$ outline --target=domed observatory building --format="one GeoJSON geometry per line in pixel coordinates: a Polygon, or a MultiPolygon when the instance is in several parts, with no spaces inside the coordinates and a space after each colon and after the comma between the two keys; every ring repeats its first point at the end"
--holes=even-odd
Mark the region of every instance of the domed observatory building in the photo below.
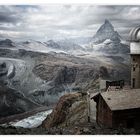
{"type": "Polygon", "coordinates": [[[131,87],[134,88],[140,88],[140,27],[137,27],[135,28],[130,31],[130,47],[131,63],[131,87]]]}

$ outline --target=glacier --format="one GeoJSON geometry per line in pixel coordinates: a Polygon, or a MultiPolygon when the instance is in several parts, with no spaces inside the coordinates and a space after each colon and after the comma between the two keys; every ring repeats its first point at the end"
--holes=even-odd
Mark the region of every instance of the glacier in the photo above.
{"type": "Polygon", "coordinates": [[[48,111],[43,112],[45,111],[41,112],[40,112],[32,116],[26,118],[19,121],[11,122],[8,124],[11,126],[17,127],[30,128],[35,128],[39,126],[40,124],[41,126],[42,121],[44,121],[48,115],[53,111],[51,110],[46,110],[48,111]]]}

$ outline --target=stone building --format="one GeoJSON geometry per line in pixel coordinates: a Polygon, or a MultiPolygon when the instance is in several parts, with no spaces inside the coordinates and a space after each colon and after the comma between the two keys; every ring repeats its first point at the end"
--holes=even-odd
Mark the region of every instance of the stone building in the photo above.
{"type": "Polygon", "coordinates": [[[137,28],[132,29],[130,33],[130,48],[131,64],[131,87],[134,88],[140,88],[140,27],[135,27],[137,28]]]}

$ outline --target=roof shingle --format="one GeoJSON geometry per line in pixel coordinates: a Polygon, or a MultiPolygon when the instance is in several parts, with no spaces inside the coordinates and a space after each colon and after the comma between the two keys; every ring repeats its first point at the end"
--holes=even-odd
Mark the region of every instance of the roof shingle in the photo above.
{"type": "Polygon", "coordinates": [[[140,108],[140,89],[131,89],[129,90],[123,90],[113,91],[105,92],[101,93],[101,95],[107,104],[110,108],[112,110],[123,110],[127,109],[140,108]]]}

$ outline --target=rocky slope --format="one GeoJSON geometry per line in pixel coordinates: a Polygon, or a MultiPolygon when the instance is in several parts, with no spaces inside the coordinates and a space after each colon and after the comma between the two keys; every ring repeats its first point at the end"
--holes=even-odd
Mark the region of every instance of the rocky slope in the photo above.
{"type": "Polygon", "coordinates": [[[1,87],[0,85],[0,118],[2,117],[9,116],[15,114],[22,113],[26,111],[31,110],[37,107],[38,107],[38,105],[34,103],[27,98],[25,97],[19,92],[14,89],[10,88],[6,86],[2,85],[1,87]]]}
{"type": "MultiPolygon", "coordinates": [[[[1,83],[7,85],[7,87],[12,88],[17,90],[25,97],[31,100],[33,104],[44,105],[48,106],[56,103],[61,96],[67,93],[70,93],[74,91],[80,91],[94,89],[98,90],[99,86],[98,80],[100,76],[105,79],[111,79],[115,80],[120,79],[124,79],[129,82],[129,72],[128,57],[125,57],[125,55],[120,55],[116,54],[110,55],[95,55],[93,54],[89,56],[77,56],[66,53],[50,52],[46,53],[40,52],[40,49],[46,49],[47,45],[44,43],[36,41],[28,41],[20,44],[15,48],[11,48],[1,47],[0,54],[0,77],[1,83]],[[19,46],[24,45],[20,48],[19,46]],[[30,49],[25,49],[27,47],[30,49]]],[[[120,45],[119,37],[116,33],[111,25],[106,21],[105,25],[97,32],[96,39],[104,30],[105,34],[102,41],[107,38],[112,38],[112,31],[114,33],[119,43],[118,45],[114,46],[114,40],[112,39],[114,49],[109,49],[110,45],[106,42],[108,45],[103,47],[108,53],[112,53],[112,51],[120,50],[122,54],[123,53],[122,49],[122,45],[120,45]],[[111,34],[107,32],[111,32],[111,34]]],[[[67,42],[63,42],[66,46],[61,44],[63,51],[68,44],[74,52],[80,52],[77,49],[77,45],[67,42]]],[[[49,43],[53,46],[47,48],[55,47],[51,40],[49,43]]],[[[12,41],[5,41],[10,43],[12,41]]]]}
{"type": "Polygon", "coordinates": [[[12,135],[138,135],[140,134],[140,130],[130,129],[97,129],[89,125],[86,125],[77,127],[69,128],[48,128],[50,129],[42,128],[37,128],[27,129],[23,128],[7,127],[0,127],[0,134],[3,135],[9,135],[7,134],[12,135]]]}
{"type": "Polygon", "coordinates": [[[49,114],[44,122],[43,120],[42,127],[49,128],[62,126],[60,127],[69,127],[74,125],[78,125],[87,122],[87,105],[86,94],[78,93],[71,93],[73,94],[68,94],[61,97],[53,111],[50,115],[49,114]]]}
{"type": "Polygon", "coordinates": [[[86,91],[90,89],[98,89],[99,83],[98,84],[99,74],[102,78],[111,79],[124,79],[129,82],[129,67],[126,62],[124,58],[117,56],[93,56],[89,58],[83,57],[78,57],[62,53],[54,53],[56,52],[46,53],[36,52],[27,50],[19,49],[15,50],[7,49],[2,48],[0,52],[0,60],[1,64],[0,71],[0,75],[1,83],[5,84],[9,87],[17,90],[21,92],[25,97],[29,99],[34,103],[41,105],[51,105],[56,103],[60,97],[66,93],[70,93],[74,91],[80,91],[84,90],[86,91]],[[106,68],[102,70],[102,66],[106,68]]]}
{"type": "Polygon", "coordinates": [[[71,93],[73,94],[68,94],[61,97],[55,108],[54,108],[52,113],[48,116],[38,128],[34,128],[28,129],[17,127],[12,127],[6,126],[0,127],[0,134],[31,134],[31,135],[35,134],[38,135],[36,134],[42,135],[40,134],[63,135],[98,135],[108,134],[112,135],[115,134],[119,135],[130,134],[139,134],[140,132],[139,130],[131,129],[125,129],[120,127],[119,129],[107,129],[98,127],[96,123],[94,122],[92,122],[88,123],[87,112],[87,95],[84,93],[71,93]]]}

